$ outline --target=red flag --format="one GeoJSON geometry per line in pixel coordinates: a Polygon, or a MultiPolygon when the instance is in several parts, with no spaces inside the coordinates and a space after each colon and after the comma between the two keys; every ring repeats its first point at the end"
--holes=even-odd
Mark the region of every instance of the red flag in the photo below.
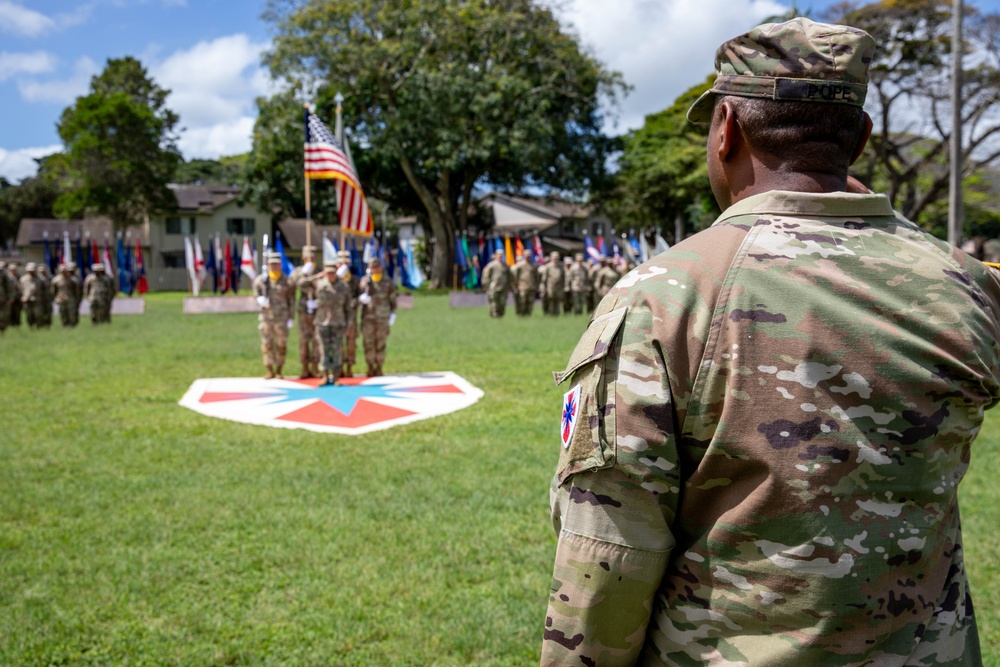
{"type": "Polygon", "coordinates": [[[232,254],[232,249],[228,237],[225,246],[225,272],[224,270],[226,289],[235,289],[235,285],[232,285],[231,276],[233,275],[232,254]]]}
{"type": "Polygon", "coordinates": [[[92,239],[92,245],[91,260],[92,264],[100,263],[100,255],[96,239],[92,239]]]}
{"type": "Polygon", "coordinates": [[[148,291],[148,282],[146,276],[142,251],[138,238],[137,237],[135,247],[136,263],[135,261],[136,272],[138,276],[137,285],[138,294],[142,295],[148,291]]]}

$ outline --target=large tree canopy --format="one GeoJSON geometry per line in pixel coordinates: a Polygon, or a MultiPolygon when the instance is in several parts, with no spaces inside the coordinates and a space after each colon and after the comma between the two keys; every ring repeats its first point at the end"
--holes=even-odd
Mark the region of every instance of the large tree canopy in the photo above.
{"type": "Polygon", "coordinates": [[[512,188],[535,186],[581,191],[602,183],[610,141],[602,133],[601,103],[615,100],[625,89],[619,75],[608,71],[581,47],[576,37],[564,30],[550,10],[528,0],[271,0],[267,17],[278,31],[267,61],[275,78],[285,79],[301,90],[316,90],[319,114],[329,120],[333,115],[332,96],[339,91],[345,95],[345,121],[364,185],[395,208],[424,214],[436,241],[432,261],[432,286],[446,286],[452,269],[454,231],[465,226],[476,183],[512,188]]]}
{"type": "MultiPolygon", "coordinates": [[[[930,229],[938,228],[943,209],[933,204],[947,197],[949,180],[948,155],[951,136],[950,68],[952,35],[951,22],[953,3],[949,0],[885,0],[871,4],[843,3],[832,9],[826,18],[862,28],[874,36],[878,47],[871,69],[867,109],[876,123],[868,149],[853,170],[875,188],[888,194],[897,210],[930,229]]],[[[969,178],[1000,157],[997,141],[1000,123],[1000,14],[982,13],[966,5],[964,27],[963,143],[964,175],[969,178]]]]}
{"type": "Polygon", "coordinates": [[[103,72],[92,79],[90,93],[79,98],[63,112],[57,129],[66,147],[64,191],[56,201],[55,213],[64,217],[78,217],[88,213],[106,214],[118,228],[141,222],[153,211],[175,207],[177,202],[167,187],[181,158],[176,146],[174,130],[178,116],[164,105],[169,92],[157,86],[149,77],[139,61],[131,57],[109,60],[103,72]]]}

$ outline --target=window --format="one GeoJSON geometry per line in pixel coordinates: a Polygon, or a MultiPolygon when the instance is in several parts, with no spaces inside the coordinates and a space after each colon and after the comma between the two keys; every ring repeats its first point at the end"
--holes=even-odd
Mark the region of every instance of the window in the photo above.
{"type": "Polygon", "coordinates": [[[183,253],[171,252],[163,252],[162,255],[163,263],[165,268],[185,268],[185,257],[183,253]]]}
{"type": "Polygon", "coordinates": [[[234,235],[245,235],[252,236],[255,232],[255,218],[227,218],[226,225],[227,234],[234,235]]]}
{"type": "Polygon", "coordinates": [[[165,220],[165,228],[166,234],[177,235],[192,235],[196,233],[196,219],[192,217],[167,217],[165,220]]]}

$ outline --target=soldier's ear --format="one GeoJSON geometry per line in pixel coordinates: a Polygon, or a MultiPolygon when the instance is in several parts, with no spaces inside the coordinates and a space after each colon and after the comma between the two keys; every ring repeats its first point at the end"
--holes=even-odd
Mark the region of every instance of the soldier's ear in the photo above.
{"type": "Polygon", "coordinates": [[[859,159],[865,148],[872,132],[873,128],[873,122],[870,116],[867,112],[863,112],[863,119],[864,127],[858,145],[856,146],[851,158],[850,163],[852,165],[859,159]]]}

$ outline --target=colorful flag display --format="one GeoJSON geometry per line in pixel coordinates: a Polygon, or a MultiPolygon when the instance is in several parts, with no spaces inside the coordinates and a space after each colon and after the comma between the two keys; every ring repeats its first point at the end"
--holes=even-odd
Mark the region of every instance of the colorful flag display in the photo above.
{"type": "Polygon", "coordinates": [[[349,157],[327,126],[306,108],[305,113],[306,139],[304,147],[305,159],[305,177],[312,179],[337,179],[336,191],[337,195],[340,227],[343,232],[363,236],[372,236],[374,228],[371,213],[353,165],[349,157]]]}
{"type": "MultiPolygon", "coordinates": [[[[250,243],[249,238],[244,235],[242,251],[240,262],[240,270],[252,281],[256,278],[257,274],[250,243]]],[[[324,238],[324,244],[329,240],[324,238]]],[[[324,253],[325,255],[325,246],[324,253]]]]}

